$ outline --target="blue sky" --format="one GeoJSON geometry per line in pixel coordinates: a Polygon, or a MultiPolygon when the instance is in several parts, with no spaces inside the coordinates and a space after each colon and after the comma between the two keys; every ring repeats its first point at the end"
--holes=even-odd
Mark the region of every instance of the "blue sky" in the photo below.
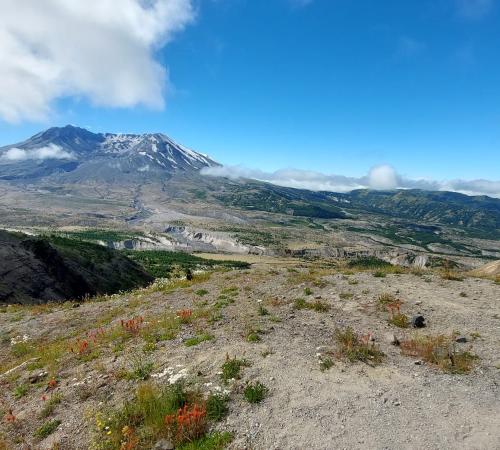
{"type": "MultiPolygon", "coordinates": [[[[127,102],[123,95],[110,99],[79,81],[71,88],[63,88],[48,97],[49,110],[34,117],[25,112],[0,121],[0,144],[13,143],[49,126],[73,123],[97,131],[124,132],[164,132],[175,139],[228,165],[240,165],[270,171],[288,167],[360,177],[374,165],[389,164],[407,178],[500,180],[500,4],[493,0],[309,0],[205,0],[194,4],[188,0],[172,0],[184,15],[169,24],[168,35],[149,41],[150,60],[168,69],[168,79],[161,79],[167,87],[163,106],[152,101],[150,93],[161,95],[153,89],[127,102]]],[[[113,88],[113,70],[109,69],[96,80],[108,78],[113,88]]],[[[142,81],[141,65],[136,63],[137,78],[142,81]]],[[[133,65],[137,54],[133,53],[127,64],[133,65]]],[[[130,67],[119,68],[124,74],[130,67]]]]}

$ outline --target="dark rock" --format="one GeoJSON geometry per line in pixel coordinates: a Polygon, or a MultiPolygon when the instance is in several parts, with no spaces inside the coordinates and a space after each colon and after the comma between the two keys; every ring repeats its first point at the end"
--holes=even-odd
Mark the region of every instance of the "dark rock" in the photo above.
{"type": "Polygon", "coordinates": [[[413,328],[422,328],[426,327],[425,319],[422,315],[418,315],[413,317],[411,323],[413,328]]]}
{"type": "Polygon", "coordinates": [[[46,377],[49,374],[45,371],[30,375],[28,379],[31,384],[34,384],[40,381],[46,377]]]}
{"type": "Polygon", "coordinates": [[[467,343],[468,340],[467,339],[465,336],[460,336],[455,339],[455,342],[460,343],[467,343]]]}

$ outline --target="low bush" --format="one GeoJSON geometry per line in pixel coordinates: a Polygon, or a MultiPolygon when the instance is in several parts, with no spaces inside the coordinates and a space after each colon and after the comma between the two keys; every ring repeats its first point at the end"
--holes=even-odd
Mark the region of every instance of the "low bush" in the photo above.
{"type": "Polygon", "coordinates": [[[240,375],[241,369],[249,365],[247,361],[243,359],[232,358],[226,357],[226,361],[222,366],[222,371],[221,378],[226,382],[232,379],[239,379],[240,375]]]}
{"type": "Polygon", "coordinates": [[[206,402],[206,406],[207,416],[209,420],[215,421],[219,421],[223,419],[227,415],[228,411],[228,407],[227,405],[229,398],[227,395],[221,394],[210,394],[206,402]]]}
{"type": "Polygon", "coordinates": [[[248,383],[245,388],[243,393],[246,400],[250,403],[260,403],[266,396],[268,392],[268,388],[264,385],[258,381],[254,383],[248,383]]]}

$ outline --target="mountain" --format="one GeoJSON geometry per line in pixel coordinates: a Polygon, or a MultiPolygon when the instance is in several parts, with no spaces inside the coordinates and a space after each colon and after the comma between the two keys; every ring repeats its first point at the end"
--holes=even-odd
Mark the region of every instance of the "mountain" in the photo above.
{"type": "Polygon", "coordinates": [[[118,252],[95,244],[56,237],[32,237],[17,233],[10,233],[0,230],[0,303],[27,303],[72,300],[100,294],[109,294],[149,284],[153,278],[137,264],[118,252]]]}
{"type": "Polygon", "coordinates": [[[162,179],[176,172],[190,172],[197,171],[204,167],[219,165],[207,156],[194,151],[175,142],[167,136],[159,133],[138,135],[130,134],[93,133],[87,130],[69,125],[61,128],[51,128],[34,136],[23,142],[0,148],[0,180],[19,180],[32,182],[44,178],[65,182],[75,182],[93,180],[98,180],[106,182],[133,181],[140,179],[162,179]]]}
{"type": "MultiPolygon", "coordinates": [[[[358,190],[348,193],[316,192],[279,186],[254,180],[232,180],[220,177],[209,177],[199,174],[202,168],[220,165],[206,155],[191,150],[160,133],[136,135],[130,134],[94,133],[87,130],[69,125],[61,128],[51,128],[19,143],[0,148],[0,179],[17,189],[25,189],[24,194],[15,193],[12,201],[8,198],[3,202],[8,209],[15,205],[18,214],[23,214],[20,203],[24,202],[24,211],[32,211],[40,201],[51,209],[54,216],[61,217],[61,203],[68,215],[87,214],[85,221],[104,214],[111,220],[125,216],[125,221],[134,223],[157,214],[160,226],[165,217],[173,217],[172,211],[178,211],[181,217],[204,214],[216,219],[235,213],[243,222],[258,212],[274,214],[278,222],[282,216],[295,216],[313,219],[357,219],[373,221],[373,217],[390,218],[396,228],[407,227],[399,221],[459,228],[488,239],[497,239],[500,235],[500,200],[483,196],[470,196],[449,192],[434,192],[418,190],[402,190],[386,191],[358,190]],[[122,205],[120,209],[110,210],[109,202],[122,205]],[[136,211],[132,214],[124,210],[130,205],[136,211]],[[45,196],[41,201],[37,196],[45,196]]],[[[411,239],[406,236],[403,243],[412,245],[416,233],[426,241],[436,242],[438,230],[410,230],[411,239]]],[[[385,229],[385,237],[393,238],[396,231],[385,229]]]]}

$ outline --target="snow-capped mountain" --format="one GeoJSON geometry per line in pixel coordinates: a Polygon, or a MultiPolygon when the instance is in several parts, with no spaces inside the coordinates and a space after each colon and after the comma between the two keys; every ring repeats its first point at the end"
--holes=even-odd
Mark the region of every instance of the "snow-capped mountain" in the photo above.
{"type": "Polygon", "coordinates": [[[201,168],[219,165],[206,155],[197,152],[175,142],[167,136],[159,133],[138,135],[130,134],[93,133],[87,130],[69,125],[61,128],[51,128],[34,136],[23,142],[0,148],[0,179],[21,180],[61,177],[73,181],[97,178],[108,181],[120,178],[124,174],[132,178],[143,177],[156,178],[179,172],[198,172],[201,168]]]}

